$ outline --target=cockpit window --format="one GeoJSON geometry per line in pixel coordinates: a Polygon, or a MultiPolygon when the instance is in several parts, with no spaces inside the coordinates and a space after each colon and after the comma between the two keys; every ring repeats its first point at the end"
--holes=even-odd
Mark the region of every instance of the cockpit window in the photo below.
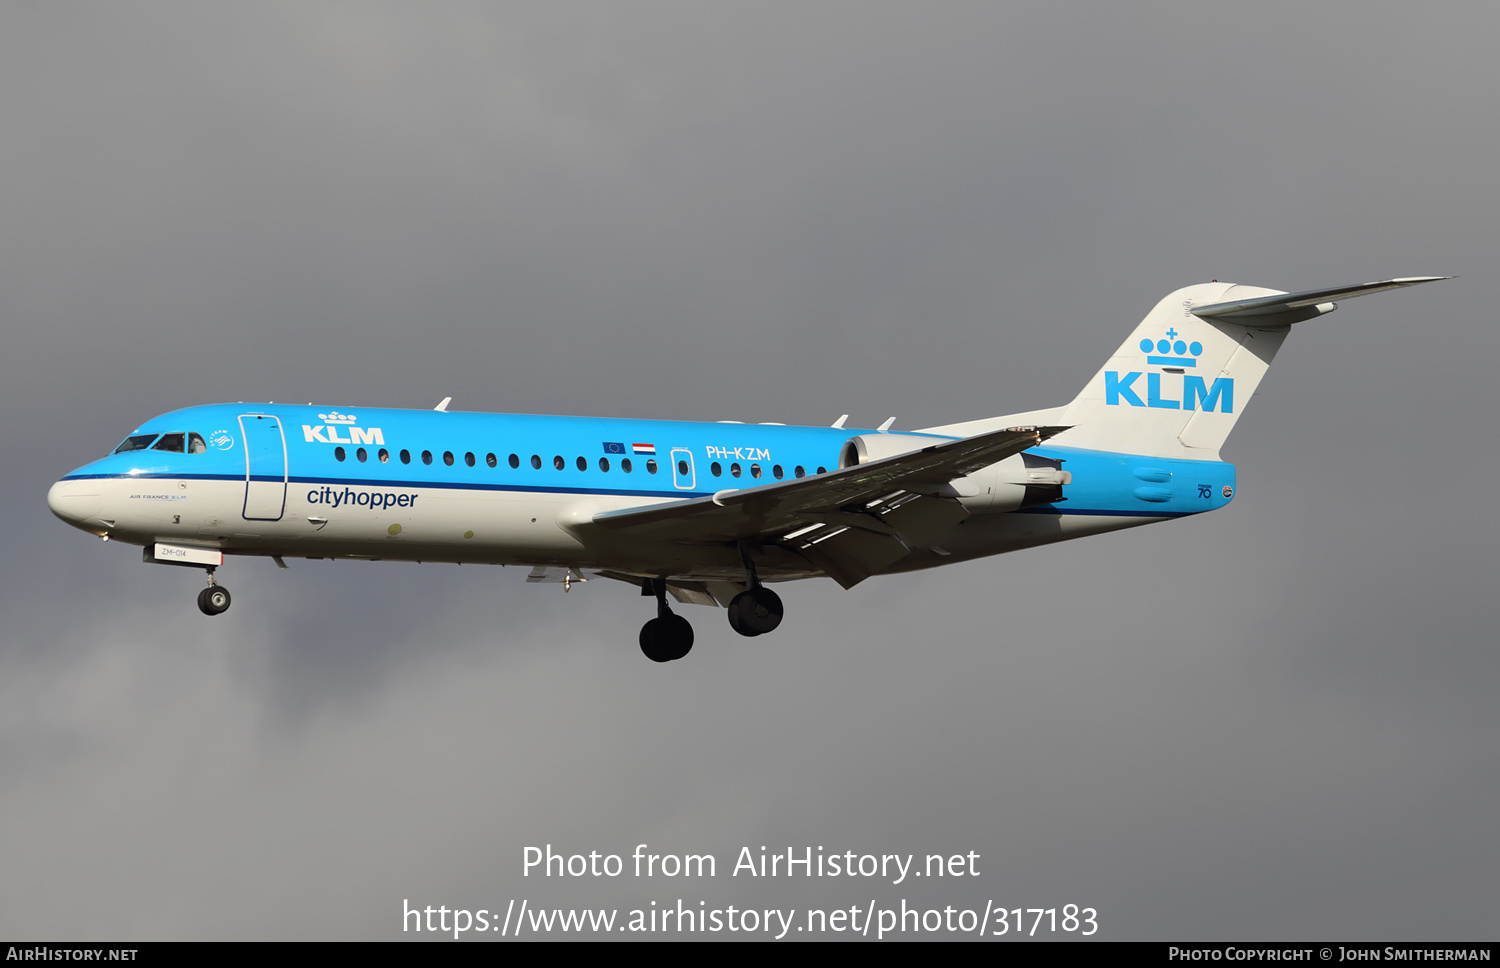
{"type": "Polygon", "coordinates": [[[117,454],[145,449],[159,436],[153,433],[127,437],[113,452],[117,454]]]}
{"type": "Polygon", "coordinates": [[[163,436],[151,449],[182,454],[185,450],[185,433],[170,433],[163,436]]]}
{"type": "Polygon", "coordinates": [[[192,454],[197,454],[206,453],[206,444],[203,438],[197,433],[188,433],[188,452],[192,454]]]}

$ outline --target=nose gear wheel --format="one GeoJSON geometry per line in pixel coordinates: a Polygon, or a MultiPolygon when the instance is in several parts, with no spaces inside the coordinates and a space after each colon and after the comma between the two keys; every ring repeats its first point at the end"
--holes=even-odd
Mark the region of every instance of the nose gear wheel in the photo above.
{"type": "Polygon", "coordinates": [[[228,609],[231,603],[231,595],[223,585],[213,584],[201,590],[198,596],[198,607],[205,615],[214,616],[222,613],[228,609]]]}

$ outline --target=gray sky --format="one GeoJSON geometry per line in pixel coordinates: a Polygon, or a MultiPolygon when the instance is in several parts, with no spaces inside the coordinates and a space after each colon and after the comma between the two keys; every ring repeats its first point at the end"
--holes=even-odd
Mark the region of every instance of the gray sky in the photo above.
{"type": "Polygon", "coordinates": [[[1497,251],[1494,5],[1262,4],[1250,9],[1176,4],[10,4],[0,11],[0,392],[14,518],[3,563],[0,678],[0,934],[13,938],[400,938],[402,902],[503,910],[507,904],[778,906],[1094,906],[1107,939],[1477,939],[1493,934],[1497,852],[1495,515],[1494,311],[1486,298],[1497,251]],[[717,611],[687,608],[699,641],[688,661],[655,667],[634,642],[650,606],[622,585],[526,586],[519,568],[237,560],[220,573],[236,605],[213,621],[192,606],[201,579],[68,529],[46,511],[45,488],[158,412],[224,399],[426,407],[451,394],[457,409],[815,423],[929,425],[1065,403],[1162,295],[1209,278],[1291,290],[1416,274],[1462,274],[1461,280],[1359,300],[1296,329],[1224,451],[1240,469],[1237,501],[1219,514],[840,589],[827,580],[781,587],[789,615],[776,635],[740,640],[717,611]],[[728,877],[738,849],[980,854],[980,877],[940,882],[728,877]],[[523,878],[522,849],[549,843],[563,851],[714,853],[715,880],[523,878]]]}

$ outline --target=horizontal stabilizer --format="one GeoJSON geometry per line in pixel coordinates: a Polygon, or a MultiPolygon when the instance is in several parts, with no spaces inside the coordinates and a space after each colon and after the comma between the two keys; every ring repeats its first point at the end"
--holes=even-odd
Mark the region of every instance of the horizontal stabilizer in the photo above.
{"type": "Polygon", "coordinates": [[[1201,318],[1235,319],[1250,322],[1265,322],[1278,325],[1302,320],[1331,311],[1337,307],[1333,300],[1357,297],[1455,277],[1449,276],[1430,277],[1405,277],[1359,285],[1328,288],[1248,298],[1191,308],[1190,313],[1201,318]],[[1284,319],[1253,319],[1257,317],[1283,316],[1293,317],[1284,319]]]}

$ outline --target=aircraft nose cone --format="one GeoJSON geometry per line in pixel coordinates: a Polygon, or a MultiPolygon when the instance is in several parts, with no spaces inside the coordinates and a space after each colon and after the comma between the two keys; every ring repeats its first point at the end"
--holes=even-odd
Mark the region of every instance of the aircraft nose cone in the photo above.
{"type": "Polygon", "coordinates": [[[82,527],[85,521],[98,515],[102,509],[102,497],[93,481],[64,481],[55,482],[49,490],[47,498],[49,508],[55,516],[72,525],[82,527]]]}

